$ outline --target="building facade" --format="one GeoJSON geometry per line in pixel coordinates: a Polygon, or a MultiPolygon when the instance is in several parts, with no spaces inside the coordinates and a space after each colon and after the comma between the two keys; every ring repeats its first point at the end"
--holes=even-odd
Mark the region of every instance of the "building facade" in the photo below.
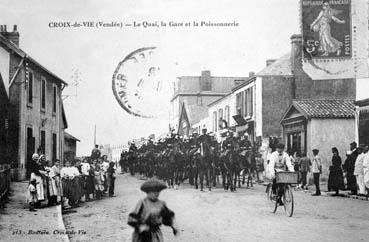
{"type": "Polygon", "coordinates": [[[282,118],[281,122],[283,131],[283,140],[285,140],[287,150],[294,152],[307,153],[310,157],[312,149],[318,149],[322,162],[323,177],[328,177],[329,167],[331,164],[332,153],[331,151],[332,147],[336,147],[343,158],[347,151],[351,142],[355,140],[355,111],[354,100],[334,100],[330,99],[322,100],[316,100],[307,99],[303,100],[294,100],[282,118]]]}
{"type": "Polygon", "coordinates": [[[364,99],[355,102],[356,108],[355,119],[356,117],[356,125],[357,135],[356,142],[359,144],[369,144],[369,99],[364,99]]]}
{"type": "MultiPolygon", "coordinates": [[[[262,88],[256,96],[262,97],[261,106],[256,111],[262,115],[259,119],[262,129],[259,129],[257,135],[262,137],[262,144],[266,149],[269,145],[269,141],[271,137],[276,137],[279,141],[288,142],[283,137],[282,128],[280,124],[280,119],[294,100],[319,100],[323,99],[336,100],[354,100],[356,96],[356,79],[313,80],[302,70],[302,53],[303,51],[301,35],[291,35],[291,52],[274,61],[270,60],[265,68],[257,74],[257,78],[256,83],[261,85],[262,88]]],[[[302,143],[302,137],[297,137],[297,142],[302,143]]]]}
{"type": "Polygon", "coordinates": [[[188,135],[191,126],[207,116],[207,105],[224,96],[232,90],[232,88],[243,82],[248,78],[244,77],[221,77],[211,76],[210,71],[202,71],[201,76],[183,76],[176,79],[173,84],[173,93],[171,101],[171,107],[169,121],[169,125],[176,132],[188,135]],[[183,106],[187,111],[188,119],[190,120],[189,127],[184,133],[180,123],[180,119],[183,114],[183,106]]]}
{"type": "Polygon", "coordinates": [[[0,42],[0,71],[10,105],[9,112],[9,144],[8,151],[11,156],[13,165],[19,168],[20,179],[24,179],[26,174],[27,162],[30,160],[33,153],[38,152],[45,154],[47,159],[53,160],[57,159],[62,160],[63,156],[64,130],[67,126],[61,95],[63,89],[67,84],[60,78],[51,72],[19,48],[19,34],[15,25],[12,32],[7,32],[5,27],[1,25],[0,42]]]}

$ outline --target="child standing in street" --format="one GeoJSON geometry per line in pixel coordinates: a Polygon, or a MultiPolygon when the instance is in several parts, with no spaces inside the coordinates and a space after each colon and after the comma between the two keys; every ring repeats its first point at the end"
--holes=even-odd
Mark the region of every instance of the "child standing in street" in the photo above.
{"type": "Polygon", "coordinates": [[[159,227],[163,224],[172,228],[174,235],[178,234],[177,228],[174,225],[174,212],[167,207],[165,202],[158,199],[160,192],[167,187],[165,184],[157,180],[150,180],[143,183],[141,190],[147,193],[147,197],[139,201],[134,211],[129,214],[128,223],[131,226],[135,228],[132,238],[132,242],[160,242],[164,241],[162,233],[159,227]]]}
{"type": "Polygon", "coordinates": [[[115,175],[115,170],[114,166],[115,164],[114,162],[110,162],[109,164],[109,168],[107,170],[107,181],[108,187],[109,197],[113,197],[114,195],[114,189],[116,174],[115,175]]]}
{"type": "Polygon", "coordinates": [[[313,152],[313,157],[314,155],[312,162],[312,171],[314,179],[314,183],[316,187],[316,191],[315,194],[311,194],[314,196],[319,196],[321,195],[319,183],[320,183],[320,175],[322,171],[322,166],[320,157],[318,156],[319,152],[319,150],[318,149],[314,149],[313,152]]]}
{"type": "Polygon", "coordinates": [[[37,211],[34,208],[35,205],[38,201],[37,196],[36,183],[36,179],[32,177],[29,183],[27,197],[27,201],[29,205],[29,211],[37,211]]]}
{"type": "Polygon", "coordinates": [[[100,200],[102,196],[104,189],[104,177],[103,175],[99,164],[97,164],[95,168],[94,180],[95,182],[95,189],[96,199],[100,200]]]}

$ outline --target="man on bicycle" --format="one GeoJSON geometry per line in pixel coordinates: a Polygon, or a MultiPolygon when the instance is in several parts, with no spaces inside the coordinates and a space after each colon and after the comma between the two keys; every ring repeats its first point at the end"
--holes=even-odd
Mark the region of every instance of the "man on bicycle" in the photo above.
{"type": "MultiPolygon", "coordinates": [[[[284,153],[284,144],[280,143],[276,145],[276,151],[275,151],[270,155],[267,166],[268,166],[267,172],[266,177],[273,180],[272,190],[275,195],[278,185],[276,182],[275,176],[275,172],[287,171],[294,172],[294,168],[291,162],[291,160],[289,156],[285,151],[284,153]]],[[[280,199],[279,203],[282,204],[282,202],[280,199]]],[[[283,189],[279,189],[280,192],[283,189]]],[[[282,194],[277,194],[280,195],[282,194]]]]}

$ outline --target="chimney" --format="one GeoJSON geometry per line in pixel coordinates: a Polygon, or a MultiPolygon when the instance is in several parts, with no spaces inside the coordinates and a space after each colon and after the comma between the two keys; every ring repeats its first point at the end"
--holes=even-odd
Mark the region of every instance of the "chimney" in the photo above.
{"type": "Polygon", "coordinates": [[[203,72],[202,70],[200,81],[201,91],[211,91],[212,89],[212,87],[211,74],[209,70],[204,70],[203,72]]]}
{"type": "Polygon", "coordinates": [[[255,72],[249,72],[249,76],[250,78],[255,76],[255,72]]]}
{"type": "Polygon", "coordinates": [[[292,73],[295,73],[296,68],[297,68],[301,67],[302,49],[302,35],[300,34],[295,34],[291,36],[291,63],[292,73]]]}
{"type": "Polygon", "coordinates": [[[1,34],[14,44],[19,47],[19,32],[17,30],[17,25],[14,25],[13,27],[13,31],[11,32],[7,32],[7,27],[6,25],[2,25],[1,24],[0,29],[1,34]]]}
{"type": "Polygon", "coordinates": [[[275,62],[277,60],[275,59],[267,59],[266,62],[266,66],[268,66],[275,62]]]}

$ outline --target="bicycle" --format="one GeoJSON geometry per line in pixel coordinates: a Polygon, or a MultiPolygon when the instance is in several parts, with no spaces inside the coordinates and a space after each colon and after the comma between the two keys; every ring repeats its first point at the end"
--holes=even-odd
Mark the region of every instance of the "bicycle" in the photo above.
{"type": "Polygon", "coordinates": [[[296,184],[298,179],[297,172],[275,172],[276,179],[275,177],[275,182],[277,186],[275,193],[274,194],[272,188],[273,184],[272,182],[268,184],[266,190],[266,194],[267,202],[272,212],[276,213],[278,206],[284,206],[285,213],[290,217],[292,217],[294,210],[294,201],[292,189],[290,184],[296,184]]]}

